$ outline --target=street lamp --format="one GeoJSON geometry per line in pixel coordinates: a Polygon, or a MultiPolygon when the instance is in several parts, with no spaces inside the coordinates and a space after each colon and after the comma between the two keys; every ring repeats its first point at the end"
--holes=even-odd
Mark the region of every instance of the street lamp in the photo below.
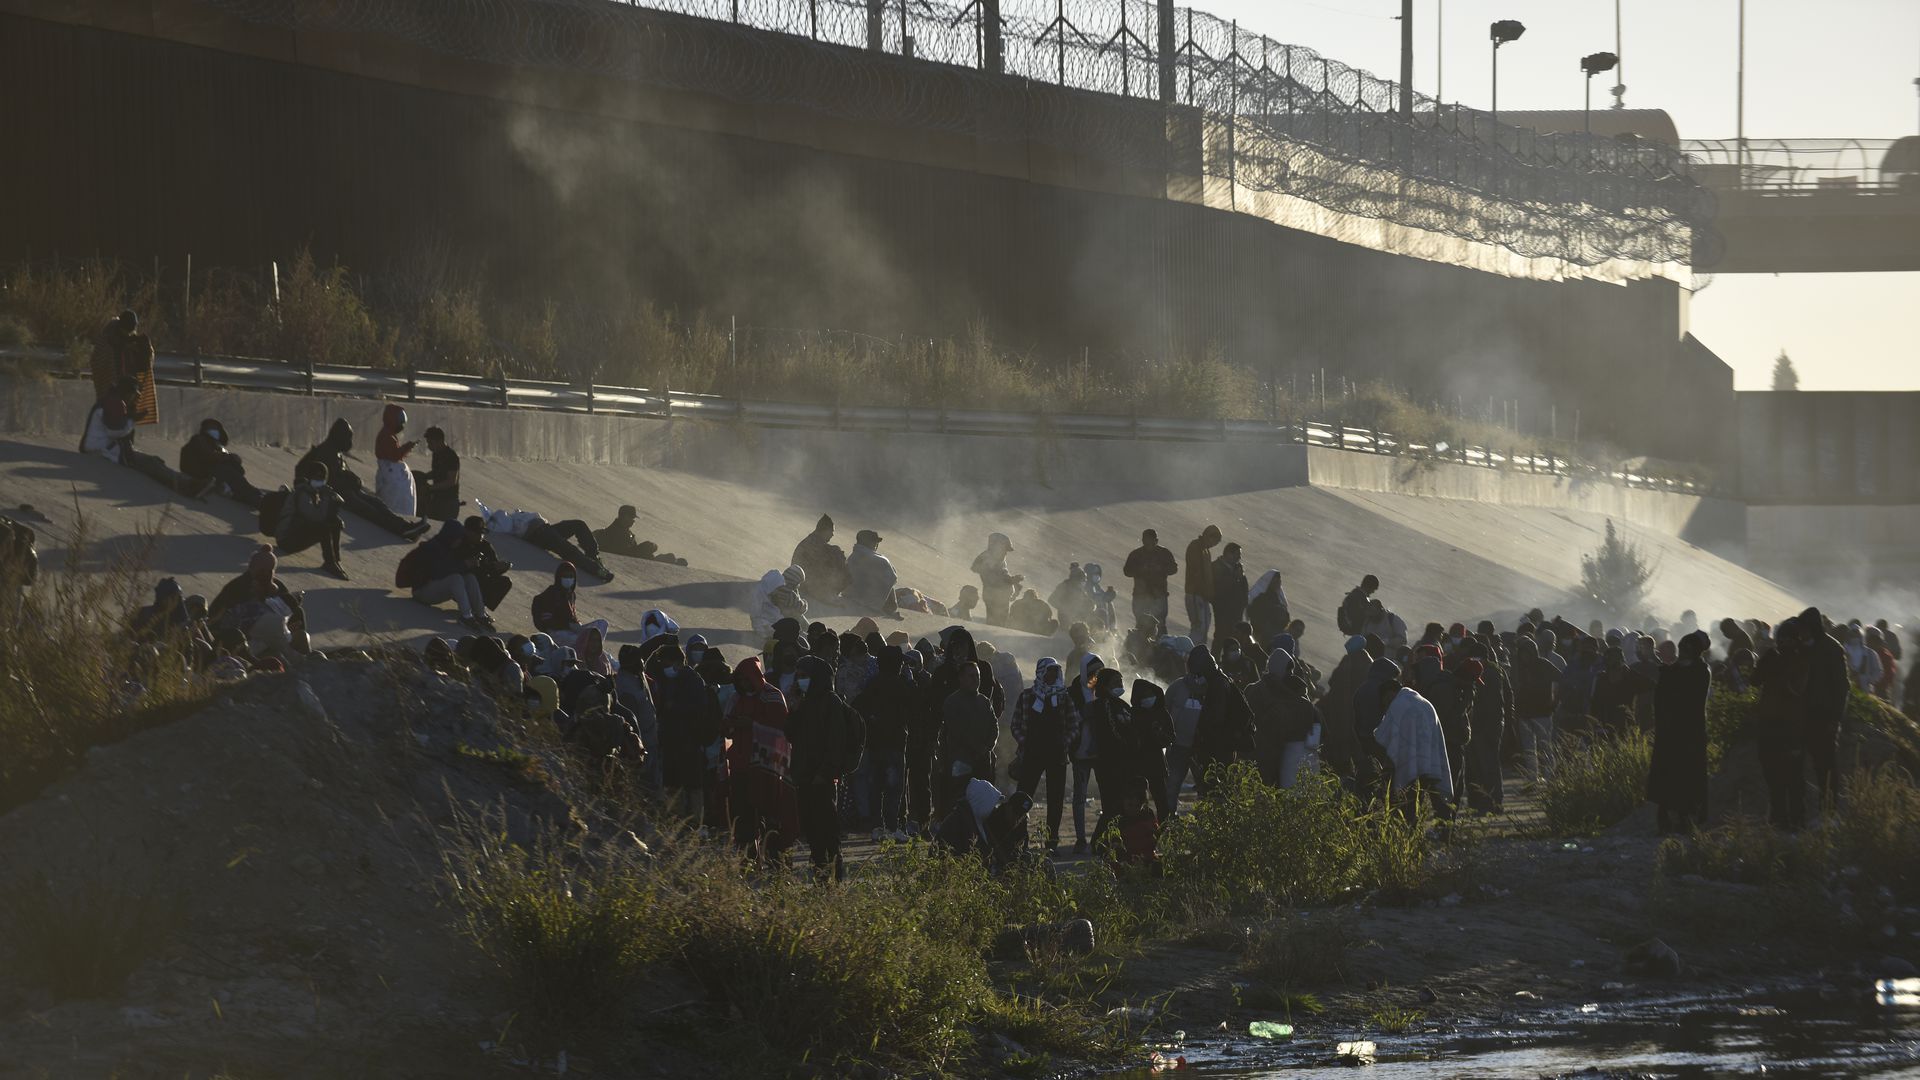
{"type": "Polygon", "coordinates": [[[1591,108],[1591,78],[1598,74],[1613,70],[1618,62],[1618,55],[1610,52],[1598,52],[1581,58],[1580,65],[1586,77],[1585,112],[1585,127],[1587,134],[1591,132],[1590,114],[1591,108]]]}
{"type": "Polygon", "coordinates": [[[1496,125],[1496,142],[1497,140],[1498,92],[1498,50],[1503,45],[1519,39],[1525,31],[1524,25],[1517,20],[1500,20],[1492,23],[1490,27],[1490,38],[1492,42],[1492,115],[1496,125]]]}

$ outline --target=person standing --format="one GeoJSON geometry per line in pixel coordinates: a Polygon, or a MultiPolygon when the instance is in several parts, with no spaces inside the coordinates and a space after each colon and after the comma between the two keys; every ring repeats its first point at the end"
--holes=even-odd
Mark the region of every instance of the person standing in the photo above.
{"type": "Polygon", "coordinates": [[[1073,814],[1076,836],[1074,854],[1084,854],[1088,851],[1087,807],[1097,764],[1104,749],[1099,742],[1099,703],[1096,685],[1097,676],[1105,666],[1101,657],[1089,651],[1080,658],[1080,672],[1069,686],[1066,697],[1071,716],[1068,744],[1073,776],[1073,814]]]}
{"type": "Polygon", "coordinates": [[[1400,802],[1402,812],[1412,819],[1416,815],[1418,803],[1424,798],[1441,821],[1453,817],[1453,769],[1449,763],[1447,741],[1434,705],[1416,691],[1389,678],[1377,688],[1383,715],[1374,736],[1391,768],[1391,791],[1400,802]]]}
{"type": "Polygon", "coordinates": [[[1318,704],[1323,720],[1323,753],[1328,766],[1341,776],[1350,780],[1356,777],[1356,759],[1359,751],[1354,722],[1354,703],[1360,687],[1366,680],[1374,659],[1367,650],[1364,638],[1354,634],[1344,643],[1344,655],[1328,678],[1327,692],[1318,704]]]}
{"type": "Polygon", "coordinates": [[[1708,806],[1708,754],[1706,712],[1712,680],[1705,656],[1710,640],[1704,631],[1696,631],[1679,641],[1679,662],[1660,670],[1654,694],[1654,738],[1646,797],[1657,804],[1659,829],[1662,836],[1683,834],[1705,826],[1708,806]]]}
{"type": "Polygon", "coordinates": [[[1796,831],[1805,825],[1805,766],[1809,740],[1806,728],[1810,716],[1807,701],[1809,674],[1807,635],[1797,624],[1799,619],[1788,619],[1777,628],[1775,647],[1761,654],[1752,679],[1760,691],[1756,710],[1758,751],[1769,795],[1770,821],[1777,829],[1796,831]]]}
{"type": "Polygon", "coordinates": [[[989,535],[987,548],[973,561],[971,569],[980,579],[980,594],[987,621],[996,625],[1008,625],[1013,598],[1024,578],[1010,572],[1006,561],[1013,548],[1008,537],[1000,532],[989,535]]]}
{"type": "Polygon", "coordinates": [[[1822,613],[1816,608],[1809,608],[1794,620],[1805,643],[1806,672],[1804,733],[1807,740],[1807,756],[1819,790],[1823,813],[1833,809],[1841,792],[1841,779],[1838,768],[1838,736],[1846,713],[1852,678],[1845,648],[1829,633],[1822,613]]]}
{"type": "Polygon", "coordinates": [[[1476,811],[1498,813],[1504,811],[1504,790],[1502,768],[1502,748],[1514,717],[1514,697],[1505,667],[1497,661],[1481,639],[1471,638],[1462,643],[1467,662],[1482,664],[1481,684],[1475,695],[1471,716],[1471,733],[1466,751],[1468,760],[1464,772],[1468,805],[1476,811]]]}
{"type": "Polygon", "coordinates": [[[1244,619],[1251,599],[1247,576],[1242,563],[1242,549],[1236,541],[1224,545],[1221,556],[1212,563],[1212,576],[1211,613],[1218,626],[1214,642],[1216,648],[1222,647],[1227,637],[1232,634],[1244,619]]]}
{"type": "Polygon", "coordinates": [[[721,735],[721,716],[714,691],[678,645],[667,644],[656,651],[652,692],[657,718],[657,744],[653,747],[660,781],[666,792],[668,809],[697,828],[704,818],[710,773],[707,750],[721,735]]]}
{"type": "Polygon", "coordinates": [[[91,360],[91,373],[97,397],[102,396],[123,378],[133,380],[134,388],[127,396],[130,421],[141,426],[158,424],[157,395],[154,376],[155,348],[147,335],[139,330],[137,313],[128,308],[106,324],[96,339],[91,360]]]}
{"type": "Polygon", "coordinates": [[[1209,648],[1196,644],[1188,655],[1188,695],[1198,695],[1201,703],[1193,736],[1190,764],[1195,776],[1196,793],[1204,798],[1213,784],[1208,771],[1215,765],[1231,765],[1239,754],[1252,752],[1255,748],[1251,713],[1241,692],[1219,668],[1209,648]]]}
{"type": "Polygon", "coordinates": [[[1289,788],[1294,785],[1298,771],[1308,761],[1310,736],[1314,728],[1322,725],[1320,714],[1308,698],[1306,682],[1293,673],[1292,655],[1281,649],[1275,649],[1269,654],[1267,668],[1262,677],[1246,690],[1245,698],[1252,717],[1258,767],[1263,780],[1272,787],[1289,788]]]}
{"type": "Polygon", "coordinates": [[[1542,780],[1553,753],[1555,736],[1554,723],[1557,686],[1560,672],[1540,655],[1538,645],[1531,635],[1519,634],[1514,644],[1511,682],[1515,709],[1519,724],[1518,736],[1522,750],[1523,774],[1537,783],[1542,780]]]}
{"type": "Polygon", "coordinates": [[[898,646],[882,646],[877,657],[877,673],[851,704],[861,715],[866,725],[868,768],[878,821],[871,837],[877,843],[886,838],[904,843],[909,837],[904,830],[904,797],[907,778],[906,755],[910,727],[921,712],[921,692],[904,670],[904,651],[898,646]]]}
{"type": "Polygon", "coordinates": [[[1016,746],[1015,756],[1019,764],[1016,790],[1033,797],[1044,779],[1047,789],[1048,857],[1057,854],[1063,812],[1069,741],[1075,715],[1068,705],[1062,667],[1053,657],[1044,657],[1037,663],[1034,683],[1019,694],[1010,727],[1016,746]]]}
{"type": "Polygon", "coordinates": [[[989,780],[995,773],[994,752],[999,726],[992,703],[982,692],[982,672],[977,664],[963,664],[957,668],[957,686],[942,702],[937,755],[937,781],[943,792],[939,805],[949,809],[973,779],[989,780]]]}
{"type": "Polygon", "coordinates": [[[1178,571],[1178,566],[1170,551],[1160,546],[1156,530],[1143,530],[1141,545],[1129,554],[1123,567],[1123,574],[1134,581],[1132,607],[1137,627],[1150,618],[1160,632],[1165,632],[1169,610],[1168,580],[1178,571]]]}
{"type": "Polygon", "coordinates": [[[825,660],[810,656],[801,659],[795,683],[797,700],[787,723],[801,831],[808,842],[815,879],[822,880],[830,871],[835,881],[845,879],[839,815],[839,790],[842,779],[857,768],[863,752],[865,732],[861,717],[835,691],[834,667],[825,660]]]}
{"type": "Polygon", "coordinates": [[[1185,606],[1190,628],[1190,636],[1196,644],[1207,644],[1211,639],[1214,588],[1212,549],[1220,543],[1222,535],[1217,526],[1209,524],[1188,546],[1186,553],[1185,606]]]}
{"type": "Polygon", "coordinates": [[[417,496],[413,475],[405,460],[417,444],[411,440],[401,443],[400,438],[408,419],[404,408],[396,404],[388,404],[383,411],[382,426],[376,438],[376,494],[389,510],[402,517],[416,516],[417,496]]]}
{"type": "Polygon", "coordinates": [[[767,681],[758,657],[747,657],[736,666],[733,679],[734,691],[726,713],[728,796],[735,844],[763,864],[780,865],[780,859],[800,831],[796,792],[792,782],[791,747],[787,732],[788,706],[781,692],[767,681]]]}

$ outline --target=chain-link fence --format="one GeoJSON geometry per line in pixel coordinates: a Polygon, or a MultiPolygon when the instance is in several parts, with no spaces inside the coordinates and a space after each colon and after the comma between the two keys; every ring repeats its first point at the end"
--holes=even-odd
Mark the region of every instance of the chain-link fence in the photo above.
{"type": "Polygon", "coordinates": [[[1204,13],[1145,0],[393,0],[202,0],[216,9],[265,25],[387,36],[448,55],[504,65],[577,72],[708,94],[743,103],[787,105],[863,121],[958,133],[988,141],[1030,140],[1112,168],[1225,179],[1245,191],[1295,197],[1328,209],[1586,266],[1619,259],[1656,263],[1712,261],[1714,197],[1690,177],[1687,158],[1674,147],[1643,140],[1532,132],[1500,124],[1489,114],[1415,96],[1411,117],[1399,114],[1396,85],[1298,46],[1276,42],[1204,13]],[[1038,83],[1102,96],[1037,91],[1038,83]]]}

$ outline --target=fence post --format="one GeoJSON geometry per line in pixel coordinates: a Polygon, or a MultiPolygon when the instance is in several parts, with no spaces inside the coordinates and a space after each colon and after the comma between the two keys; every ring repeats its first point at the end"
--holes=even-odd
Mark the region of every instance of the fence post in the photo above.
{"type": "Polygon", "coordinates": [[[316,375],[314,361],[310,355],[306,360],[304,375],[305,385],[305,391],[308,396],[314,396],[315,379],[316,375]]]}
{"type": "Polygon", "coordinates": [[[503,366],[496,365],[496,383],[499,395],[499,403],[502,408],[508,407],[510,403],[509,389],[503,366]]]}
{"type": "Polygon", "coordinates": [[[407,373],[407,401],[412,402],[417,401],[417,369],[410,363],[407,373]]]}
{"type": "Polygon", "coordinates": [[[1343,420],[1337,420],[1334,426],[1334,443],[1336,449],[1344,450],[1346,448],[1345,427],[1343,420]]]}
{"type": "Polygon", "coordinates": [[[196,350],[193,359],[193,385],[199,388],[203,383],[203,362],[202,358],[196,350]]]}
{"type": "MultiPolygon", "coordinates": [[[[663,418],[670,420],[672,416],[672,405],[670,376],[664,377],[662,394],[663,402],[663,418]]],[[[744,415],[744,398],[741,403],[742,412],[744,415]]]]}
{"type": "Polygon", "coordinates": [[[592,374],[590,372],[586,386],[587,412],[590,415],[594,415],[596,411],[596,392],[592,374]]]}

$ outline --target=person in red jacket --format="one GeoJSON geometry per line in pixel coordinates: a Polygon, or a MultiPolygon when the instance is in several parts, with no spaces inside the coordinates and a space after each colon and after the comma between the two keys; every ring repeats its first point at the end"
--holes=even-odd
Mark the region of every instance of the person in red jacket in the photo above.
{"type": "Polygon", "coordinates": [[[557,644],[572,647],[584,630],[591,628],[599,630],[604,640],[609,631],[609,625],[604,619],[583,623],[578,617],[576,603],[577,570],[572,562],[561,562],[555,571],[554,584],[534,597],[531,602],[531,616],[535,630],[548,634],[557,644]]]}
{"type": "Polygon", "coordinates": [[[736,844],[760,860],[778,860],[799,835],[798,793],[791,778],[791,750],[786,731],[788,707],[780,691],[766,680],[759,657],[748,657],[734,668],[734,693],[724,724],[727,737],[728,793],[736,844]]]}
{"type": "Polygon", "coordinates": [[[395,403],[384,407],[382,426],[375,443],[376,469],[376,493],[381,502],[400,517],[415,517],[417,504],[417,490],[413,474],[406,464],[406,458],[417,443],[413,441],[400,442],[400,435],[408,421],[405,409],[395,403]]]}

